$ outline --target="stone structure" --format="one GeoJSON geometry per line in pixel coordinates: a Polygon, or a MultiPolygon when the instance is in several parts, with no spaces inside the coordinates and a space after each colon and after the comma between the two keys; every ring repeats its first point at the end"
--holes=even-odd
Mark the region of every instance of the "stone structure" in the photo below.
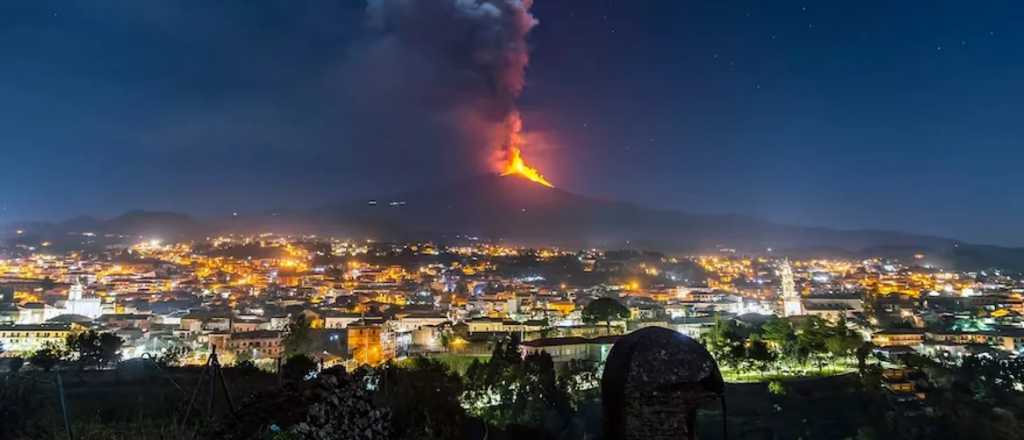
{"type": "Polygon", "coordinates": [[[610,440],[631,440],[696,439],[696,408],[702,404],[720,399],[724,391],[724,383],[716,362],[700,343],[675,331],[659,327],[648,327],[624,336],[614,345],[607,359],[601,385],[606,438],[610,440]]]}

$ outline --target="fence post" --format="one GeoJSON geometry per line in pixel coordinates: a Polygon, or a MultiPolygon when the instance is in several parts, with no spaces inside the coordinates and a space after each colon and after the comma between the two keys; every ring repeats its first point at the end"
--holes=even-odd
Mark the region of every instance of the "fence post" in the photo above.
{"type": "Polygon", "coordinates": [[[63,419],[66,430],[68,440],[72,440],[74,439],[67,408],[62,380],[61,376],[59,372],[55,372],[58,395],[63,419]]]}

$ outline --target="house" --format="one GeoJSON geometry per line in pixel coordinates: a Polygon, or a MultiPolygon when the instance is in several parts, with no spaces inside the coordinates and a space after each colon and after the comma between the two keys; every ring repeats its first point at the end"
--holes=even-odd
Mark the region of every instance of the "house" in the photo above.
{"type": "Polygon", "coordinates": [[[544,322],[540,321],[526,321],[522,322],[497,318],[483,317],[479,318],[475,318],[465,321],[470,335],[477,334],[518,333],[525,333],[543,330],[545,326],[544,322]]]}
{"type": "Polygon", "coordinates": [[[438,326],[449,321],[447,317],[443,314],[434,312],[413,312],[415,313],[401,314],[397,315],[395,320],[390,321],[389,324],[395,332],[408,332],[413,331],[425,326],[438,326]]]}
{"type": "Polygon", "coordinates": [[[922,374],[916,370],[905,368],[887,368],[882,371],[882,377],[881,384],[882,388],[889,392],[896,400],[907,400],[911,399],[924,400],[926,396],[924,392],[918,390],[914,379],[922,374]]]}
{"type": "Polygon", "coordinates": [[[394,357],[395,347],[391,332],[387,332],[382,324],[373,322],[357,321],[346,326],[348,352],[352,355],[352,359],[359,365],[378,365],[383,362],[394,357]]]}
{"type": "Polygon", "coordinates": [[[1014,352],[1019,352],[1024,350],[1024,329],[1016,328],[1002,328],[988,333],[987,340],[989,345],[993,346],[1005,351],[1014,352]]]}
{"type": "Polygon", "coordinates": [[[150,328],[152,321],[152,315],[140,314],[126,314],[105,314],[97,318],[97,322],[107,326],[118,328],[131,328],[145,330],[150,328]]]}
{"type": "Polygon", "coordinates": [[[819,294],[807,296],[801,299],[805,314],[818,316],[831,321],[838,321],[840,317],[850,318],[854,313],[863,313],[863,299],[860,294],[832,293],[826,294],[819,294]]]}
{"type": "Polygon", "coordinates": [[[5,351],[13,353],[27,353],[37,351],[48,343],[57,344],[63,344],[69,335],[82,331],[86,328],[76,323],[58,323],[56,324],[17,324],[0,326],[0,341],[5,351]]]}
{"type": "Polygon", "coordinates": [[[883,330],[873,333],[871,339],[873,344],[879,347],[903,346],[912,347],[921,345],[924,341],[925,331],[918,329],[892,329],[888,330],[883,330]]]}
{"type": "Polygon", "coordinates": [[[857,311],[846,303],[809,303],[805,302],[803,306],[804,315],[816,316],[831,322],[836,322],[843,318],[849,318],[857,311]]]}
{"type": "Polygon", "coordinates": [[[255,331],[230,333],[222,332],[209,334],[208,338],[211,348],[216,348],[218,352],[227,353],[237,356],[243,353],[250,355],[253,359],[268,358],[279,358],[283,353],[283,333],[279,331],[267,330],[257,330],[255,331]]]}
{"type": "Polygon", "coordinates": [[[230,329],[231,333],[242,333],[253,332],[268,327],[267,322],[259,319],[247,318],[235,318],[231,320],[230,329]]]}
{"type": "Polygon", "coordinates": [[[543,338],[520,343],[520,350],[524,357],[532,354],[547,353],[556,365],[565,364],[573,361],[582,362],[604,362],[612,346],[621,336],[605,336],[593,338],[573,337],[543,338]]]}
{"type": "Polygon", "coordinates": [[[330,311],[325,311],[323,315],[324,328],[331,329],[344,329],[350,324],[363,318],[362,314],[330,311]]]}

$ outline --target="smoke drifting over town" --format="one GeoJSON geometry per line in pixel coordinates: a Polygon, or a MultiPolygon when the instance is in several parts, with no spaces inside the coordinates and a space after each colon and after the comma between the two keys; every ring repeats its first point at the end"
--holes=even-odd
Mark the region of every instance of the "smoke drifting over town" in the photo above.
{"type": "Polygon", "coordinates": [[[435,129],[451,133],[433,132],[434,137],[454,144],[460,157],[469,156],[476,165],[488,164],[512,144],[512,129],[520,126],[516,102],[525,85],[525,71],[530,58],[526,37],[538,21],[530,14],[531,0],[370,0],[366,11],[368,32],[365,44],[355,52],[352,66],[359,76],[351,84],[353,95],[371,111],[381,111],[398,119],[426,119],[435,129]]]}

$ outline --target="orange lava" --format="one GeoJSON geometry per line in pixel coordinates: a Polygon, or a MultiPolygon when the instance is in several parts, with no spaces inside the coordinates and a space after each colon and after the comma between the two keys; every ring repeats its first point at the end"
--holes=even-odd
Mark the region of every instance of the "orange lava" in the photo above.
{"type": "Polygon", "coordinates": [[[505,125],[505,130],[506,142],[504,148],[502,149],[504,153],[503,162],[500,166],[500,175],[505,176],[516,175],[550,188],[555,188],[538,170],[526,164],[520,148],[525,142],[522,135],[522,121],[518,112],[514,111],[506,118],[505,125]]]}
{"type": "Polygon", "coordinates": [[[508,153],[509,157],[501,176],[517,175],[550,188],[555,188],[537,169],[533,168],[526,164],[522,156],[521,151],[518,147],[509,147],[508,153]]]}

